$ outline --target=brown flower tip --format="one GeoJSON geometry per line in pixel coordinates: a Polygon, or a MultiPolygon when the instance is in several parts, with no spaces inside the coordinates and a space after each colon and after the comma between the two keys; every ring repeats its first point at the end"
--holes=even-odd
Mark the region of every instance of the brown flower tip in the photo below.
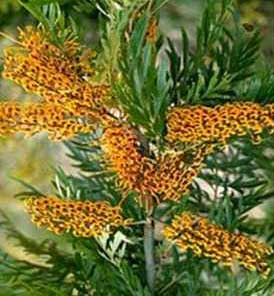
{"type": "Polygon", "coordinates": [[[71,201],[65,200],[55,197],[41,197],[39,198],[31,198],[26,200],[25,204],[27,211],[32,216],[32,222],[39,227],[44,227],[56,234],[61,234],[69,232],[78,237],[94,237],[103,235],[105,233],[111,233],[116,228],[120,226],[126,226],[131,222],[128,220],[124,220],[120,213],[120,207],[113,207],[108,203],[104,201],[93,202],[89,201],[81,202],[83,201],[71,201]]]}
{"type": "Polygon", "coordinates": [[[233,136],[242,136],[250,134],[255,143],[261,142],[260,141],[259,133],[260,135],[264,129],[268,129],[270,133],[274,133],[273,108],[273,104],[262,106],[255,103],[246,102],[242,103],[230,103],[223,105],[218,105],[214,107],[199,106],[181,107],[173,108],[168,115],[167,125],[168,129],[167,140],[172,142],[177,141],[187,143],[198,144],[207,142],[216,143],[227,144],[228,140],[233,136]]]}
{"type": "Polygon", "coordinates": [[[174,243],[184,252],[190,249],[196,256],[209,258],[214,263],[222,262],[224,266],[232,267],[236,263],[245,268],[252,271],[257,271],[261,273],[265,276],[269,275],[270,269],[266,261],[268,255],[273,254],[273,250],[270,246],[250,238],[241,234],[230,233],[221,227],[214,224],[210,223],[208,219],[187,212],[174,218],[170,226],[165,227],[163,234],[166,239],[174,243]]]}
{"type": "Polygon", "coordinates": [[[151,43],[155,43],[157,38],[158,28],[158,23],[156,18],[154,17],[152,17],[149,22],[148,29],[147,28],[146,38],[147,42],[151,43]]]}

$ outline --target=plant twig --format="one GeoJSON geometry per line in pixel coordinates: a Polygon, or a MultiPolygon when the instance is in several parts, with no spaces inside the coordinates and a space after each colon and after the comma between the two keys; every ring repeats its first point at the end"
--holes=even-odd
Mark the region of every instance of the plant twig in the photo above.
{"type": "Polygon", "coordinates": [[[147,283],[152,295],[154,295],[155,277],[155,268],[154,247],[154,225],[153,221],[151,217],[148,217],[147,221],[144,227],[144,251],[145,257],[146,275],[147,283]]]}

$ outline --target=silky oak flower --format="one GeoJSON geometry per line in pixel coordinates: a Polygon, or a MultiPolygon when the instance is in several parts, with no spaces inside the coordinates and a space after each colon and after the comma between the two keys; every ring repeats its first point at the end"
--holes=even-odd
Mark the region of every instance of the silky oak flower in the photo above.
{"type": "Polygon", "coordinates": [[[167,117],[167,134],[166,139],[171,142],[180,142],[194,144],[209,143],[213,143],[226,145],[231,137],[238,136],[250,135],[254,142],[256,143],[260,142],[260,135],[264,130],[268,130],[270,133],[274,133],[273,104],[261,105],[256,103],[246,102],[239,102],[237,103],[229,103],[222,105],[218,105],[214,107],[208,107],[199,105],[195,106],[177,107],[171,109],[167,117]]]}
{"type": "Polygon", "coordinates": [[[114,207],[105,201],[99,201],[95,202],[89,201],[64,200],[53,196],[45,197],[30,198],[25,200],[25,206],[27,211],[31,216],[32,222],[39,227],[43,227],[50,231],[54,232],[56,234],[61,234],[71,232],[74,236],[81,237],[93,237],[100,236],[106,233],[111,233],[116,228],[120,226],[127,226],[130,222],[129,218],[128,221],[122,217],[120,207],[114,207]]]}
{"type": "Polygon", "coordinates": [[[269,275],[270,269],[267,262],[267,257],[273,253],[272,247],[251,238],[242,234],[229,232],[222,228],[222,227],[212,223],[206,218],[198,216],[188,212],[184,212],[173,219],[170,225],[164,228],[163,233],[165,239],[177,245],[180,250],[184,252],[191,250],[193,254],[199,257],[204,257],[209,259],[215,263],[220,263],[231,268],[237,263],[241,266],[252,271],[257,271],[261,273],[265,276],[269,275]]]}

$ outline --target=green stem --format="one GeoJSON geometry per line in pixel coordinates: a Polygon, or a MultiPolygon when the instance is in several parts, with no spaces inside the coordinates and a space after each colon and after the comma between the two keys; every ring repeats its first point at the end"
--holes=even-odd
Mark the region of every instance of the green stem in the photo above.
{"type": "Polygon", "coordinates": [[[185,276],[185,272],[182,273],[175,278],[169,283],[159,291],[159,295],[162,295],[163,294],[168,290],[175,284],[180,280],[181,280],[182,277],[185,276]]]}
{"type": "Polygon", "coordinates": [[[146,274],[147,283],[152,295],[154,294],[155,276],[155,268],[154,247],[154,229],[153,220],[150,218],[148,218],[146,223],[144,227],[144,252],[145,256],[146,274]]]}
{"type": "Polygon", "coordinates": [[[128,290],[131,294],[133,296],[137,295],[136,294],[136,292],[129,281],[127,276],[125,274],[121,267],[119,267],[120,276],[122,280],[124,280],[127,286],[128,290]]]}

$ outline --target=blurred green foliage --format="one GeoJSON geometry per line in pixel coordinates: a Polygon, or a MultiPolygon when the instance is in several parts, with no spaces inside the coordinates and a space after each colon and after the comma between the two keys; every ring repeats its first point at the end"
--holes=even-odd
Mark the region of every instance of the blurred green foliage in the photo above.
{"type": "Polygon", "coordinates": [[[0,27],[4,28],[4,27],[13,23],[13,24],[17,24],[22,18],[22,17],[26,17],[27,14],[24,11],[17,0],[7,0],[3,1],[0,1],[0,27]]]}

